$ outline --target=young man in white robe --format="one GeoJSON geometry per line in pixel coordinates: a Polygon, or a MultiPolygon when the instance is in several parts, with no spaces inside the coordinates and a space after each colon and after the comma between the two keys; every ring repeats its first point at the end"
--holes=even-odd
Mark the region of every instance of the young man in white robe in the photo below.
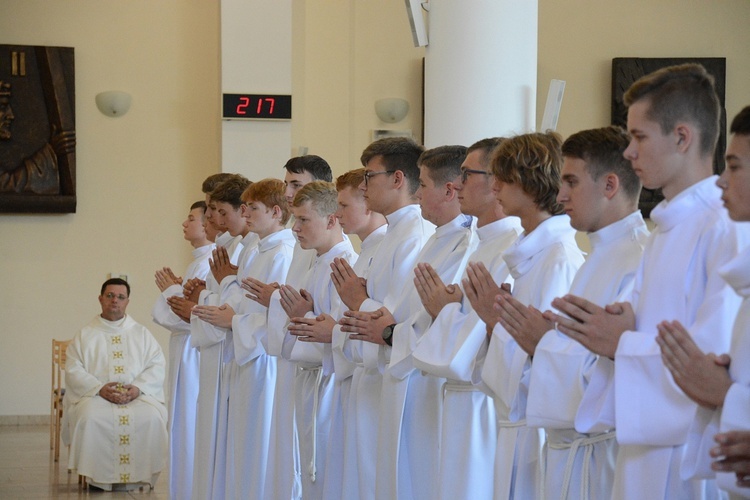
{"type": "Polygon", "coordinates": [[[210,270],[208,260],[214,247],[207,237],[204,225],[206,208],[205,201],[194,202],[186,219],[182,224],[184,237],[193,247],[192,260],[182,277],[176,277],[169,266],[155,271],[155,282],[161,293],[153,307],[152,314],[154,322],[170,331],[168,374],[169,454],[169,489],[171,498],[191,498],[194,449],[196,408],[199,384],[199,351],[190,345],[190,323],[176,315],[171,309],[167,301],[169,297],[182,295],[182,279],[189,280],[195,278],[204,279],[210,270]]]}
{"type": "MultiPolygon", "coordinates": [[[[226,462],[226,498],[240,497],[258,499],[266,498],[265,482],[276,376],[276,358],[267,355],[263,346],[266,333],[266,307],[241,295],[227,297],[227,302],[220,306],[195,306],[193,314],[217,327],[231,329],[234,357],[230,367],[226,462]]],[[[283,181],[275,179],[266,179],[250,185],[243,194],[243,214],[249,230],[258,236],[259,241],[256,252],[238,272],[232,285],[239,290],[239,281],[251,276],[264,282],[284,282],[292,259],[295,240],[291,230],[284,228],[290,216],[285,198],[283,181]]],[[[222,282],[222,288],[228,288],[230,279],[226,277],[222,282]]]]}
{"type": "Polygon", "coordinates": [[[294,287],[288,283],[280,287],[280,301],[272,300],[269,309],[268,350],[272,354],[296,363],[297,372],[294,382],[295,421],[299,439],[299,451],[302,476],[302,498],[309,499],[322,498],[325,469],[325,462],[332,405],[334,377],[332,367],[323,365],[326,349],[330,361],[330,344],[321,343],[304,332],[294,336],[288,328],[303,318],[314,318],[340,310],[340,300],[330,277],[330,266],[336,257],[353,264],[357,256],[348,238],[344,237],[335,214],[337,207],[337,194],[334,184],[323,181],[315,181],[302,187],[295,196],[292,211],[295,217],[293,229],[302,248],[316,251],[315,261],[304,277],[294,287]]]}
{"type": "MultiPolygon", "coordinates": [[[[568,290],[574,276],[584,259],[575,241],[575,232],[556,198],[559,190],[562,159],[559,135],[552,133],[532,133],[507,139],[494,151],[492,159],[496,195],[506,214],[518,216],[524,231],[512,246],[502,254],[513,280],[512,296],[522,304],[541,310],[548,309],[553,298],[568,290]]],[[[494,498],[539,498],[541,440],[538,429],[528,428],[525,420],[531,359],[498,321],[498,315],[493,305],[498,295],[508,294],[505,288],[501,289],[482,264],[475,264],[466,269],[469,280],[465,285],[465,292],[475,310],[487,326],[489,345],[482,361],[481,377],[495,404],[498,428],[494,481],[494,498]]]]}
{"type": "MultiPolygon", "coordinates": [[[[419,341],[413,355],[415,367],[432,376],[447,379],[442,392],[442,427],[440,437],[440,462],[437,477],[438,498],[492,498],[494,485],[493,472],[497,435],[494,402],[478,387],[479,377],[475,360],[480,349],[486,349],[486,327],[463,295],[457,282],[446,286],[429,263],[420,263],[417,267],[415,284],[423,305],[434,321],[419,341]]],[[[490,163],[491,153],[503,139],[493,138],[479,141],[468,148],[466,157],[461,167],[461,182],[455,186],[462,214],[476,217],[478,245],[468,261],[483,263],[498,283],[513,281],[501,255],[517,238],[522,231],[519,218],[506,216],[492,189],[494,180],[490,163]]]]}
{"type": "MultiPolygon", "coordinates": [[[[526,414],[528,427],[543,427],[546,435],[543,457],[543,486],[546,493],[568,498],[609,498],[611,494],[616,446],[614,428],[587,428],[575,420],[597,356],[570,338],[554,330],[554,326],[545,319],[540,310],[523,305],[511,297],[499,300],[501,325],[533,359],[526,414]]],[[[629,142],[626,132],[616,126],[578,132],[567,139],[562,146],[563,158],[562,181],[557,200],[561,204],[576,230],[587,233],[592,251],[573,279],[570,293],[582,296],[602,306],[613,302],[631,291],[636,270],[640,262],[648,231],[638,208],[640,181],[623,153],[629,142]]]]}
{"type": "MultiPolygon", "coordinates": [[[[568,317],[554,316],[558,329],[601,356],[614,359],[614,422],[619,446],[615,467],[613,498],[717,498],[720,494],[713,480],[684,480],[679,471],[696,406],[675,383],[662,362],[660,350],[656,341],[658,324],[665,320],[678,320],[688,329],[699,348],[705,352],[728,352],[732,322],[741,300],[721,277],[718,270],[746,247],[747,231],[731,221],[722,206],[712,166],[718,131],[720,108],[712,78],[701,65],[688,64],[661,69],[636,81],[625,94],[624,101],[628,107],[628,127],[632,139],[625,153],[647,189],[661,188],[665,198],[650,214],[656,225],[648,242],[635,280],[634,291],[626,301],[602,308],[589,301],[572,295],[556,299],[553,306],[568,317]]],[[[606,388],[610,375],[605,366],[597,366],[584,399],[588,399],[592,387],[606,388]]],[[[610,394],[603,390],[600,394],[590,394],[603,408],[610,394]]]]}
{"type": "MultiPolygon", "coordinates": [[[[226,332],[191,315],[191,344],[201,350],[196,429],[196,450],[202,450],[195,456],[193,478],[193,498],[222,498],[225,484],[225,463],[226,427],[228,362],[231,358],[230,346],[225,345],[226,332]]],[[[203,305],[219,305],[223,303],[220,284],[228,267],[237,264],[241,253],[251,251],[253,246],[257,245],[257,236],[252,235],[245,241],[252,247],[246,250],[242,239],[249,234],[246,229],[246,223],[241,216],[241,194],[251,181],[239,175],[234,175],[216,186],[210,193],[208,205],[214,221],[225,232],[217,237],[215,253],[220,248],[224,265],[220,273],[215,274],[216,262],[211,263],[212,269],[204,282],[193,279],[185,284],[185,294],[192,303],[203,305]]]]}
{"type": "MultiPolygon", "coordinates": [[[[323,497],[330,500],[356,498],[359,493],[356,457],[356,435],[353,420],[349,418],[351,400],[350,396],[354,370],[363,357],[358,348],[362,342],[346,342],[347,350],[342,349],[344,342],[340,341],[338,350],[325,348],[323,366],[332,366],[335,374],[325,472],[323,497]]],[[[361,242],[360,252],[353,267],[355,273],[366,278],[369,272],[369,266],[386,232],[387,224],[383,215],[368,209],[360,186],[364,179],[364,168],[348,171],[336,179],[336,187],[338,194],[338,208],[335,214],[344,233],[357,235],[361,242]]],[[[295,335],[303,335],[322,343],[331,344],[334,335],[345,336],[337,323],[347,306],[341,302],[339,310],[312,318],[300,318],[289,326],[289,331],[295,335]]]]}
{"type": "MultiPolygon", "coordinates": [[[[297,366],[294,363],[280,356],[278,352],[271,352],[265,344],[268,353],[276,356],[277,370],[271,431],[271,440],[265,486],[270,498],[299,498],[301,494],[301,474],[298,439],[294,418],[294,400],[290,396],[293,392],[297,366]]],[[[318,180],[329,182],[333,179],[329,164],[322,158],[315,155],[306,155],[292,158],[284,165],[285,172],[285,197],[290,208],[298,190],[308,183],[318,180]]],[[[249,292],[251,298],[268,309],[270,303],[280,301],[279,288],[280,284],[275,282],[267,283],[249,276],[242,286],[249,292]]],[[[315,261],[315,250],[301,248],[299,242],[295,245],[293,258],[287,274],[287,283],[296,287],[315,261]]],[[[293,216],[287,224],[293,224],[293,216]]]]}
{"type": "MultiPolygon", "coordinates": [[[[403,283],[399,299],[378,309],[378,319],[367,321],[371,315],[362,313],[343,329],[359,337],[381,345],[381,358],[386,365],[380,399],[378,438],[378,462],[376,482],[376,497],[406,498],[435,498],[437,494],[435,478],[438,473],[439,443],[443,379],[425,375],[414,369],[412,355],[414,348],[431,321],[429,314],[423,309],[413,278],[403,283]]],[[[419,254],[416,261],[429,263],[444,281],[455,282],[461,275],[467,259],[475,245],[471,216],[462,214],[454,186],[460,181],[460,168],[466,154],[465,146],[442,146],[422,152],[418,160],[420,172],[417,194],[423,218],[436,225],[436,229],[419,254]]]]}
{"type": "MultiPolygon", "coordinates": [[[[404,285],[417,263],[416,259],[424,244],[434,232],[434,225],[422,218],[420,207],[416,205],[414,196],[419,184],[419,171],[417,160],[424,149],[412,140],[404,138],[388,138],[373,142],[362,152],[361,161],[365,168],[364,181],[361,186],[368,209],[383,214],[389,223],[386,234],[373,257],[368,276],[359,276],[344,261],[335,261],[332,277],[340,297],[348,309],[344,314],[351,319],[360,311],[378,315],[377,311],[382,305],[394,310],[404,285]]],[[[378,434],[378,419],[384,364],[380,361],[381,342],[364,341],[362,337],[351,336],[344,330],[344,336],[334,333],[334,348],[344,342],[359,344],[362,360],[355,370],[351,392],[352,398],[350,418],[353,422],[356,434],[356,463],[360,499],[375,498],[378,434]]],[[[342,318],[342,330],[347,318],[342,318]]]]}
{"type": "MultiPolygon", "coordinates": [[[[750,252],[746,249],[720,270],[721,275],[742,298],[742,304],[734,324],[729,357],[702,352],[679,321],[659,323],[657,342],[661,349],[664,362],[679,387],[700,407],[693,422],[682,465],[682,474],[694,477],[712,477],[716,470],[717,484],[734,498],[750,498],[749,470],[742,470],[734,457],[724,458],[722,453],[723,441],[735,439],[740,435],[738,431],[750,432],[750,330],[750,252]],[[711,456],[723,459],[711,466],[711,456]]],[[[722,199],[731,219],[738,222],[750,222],[750,106],[743,109],[733,120],[730,129],[732,136],[726,152],[726,168],[716,183],[723,191],[722,199]]]]}
{"type": "Polygon", "coordinates": [[[103,282],[99,298],[102,312],[76,335],[67,349],[65,407],[63,421],[63,443],[70,446],[68,468],[87,478],[88,484],[104,490],[128,490],[147,484],[153,487],[161,470],[165,467],[168,441],[167,430],[167,412],[163,390],[166,366],[165,358],[157,341],[149,331],[125,313],[129,301],[130,287],[126,281],[115,278],[103,282]]]}

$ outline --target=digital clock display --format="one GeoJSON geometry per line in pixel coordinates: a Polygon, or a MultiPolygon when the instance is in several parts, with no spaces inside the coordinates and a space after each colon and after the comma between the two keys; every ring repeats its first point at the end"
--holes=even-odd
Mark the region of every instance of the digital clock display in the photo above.
{"type": "Polygon", "coordinates": [[[292,109],[291,102],[291,95],[251,94],[223,94],[223,108],[222,115],[224,119],[266,119],[287,120],[291,119],[291,113],[292,109]]]}

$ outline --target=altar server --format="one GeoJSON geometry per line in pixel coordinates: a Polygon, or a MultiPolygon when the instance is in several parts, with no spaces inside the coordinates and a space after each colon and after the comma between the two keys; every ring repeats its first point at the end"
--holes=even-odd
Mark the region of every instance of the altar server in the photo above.
{"type": "Polygon", "coordinates": [[[167,298],[182,295],[182,281],[195,278],[204,279],[209,271],[208,260],[214,247],[213,243],[208,240],[205,229],[205,212],[207,207],[205,201],[199,201],[192,204],[186,220],[182,224],[184,237],[193,247],[193,261],[189,264],[182,277],[176,277],[169,266],[155,271],[155,282],[161,292],[152,310],[153,321],[170,331],[168,375],[169,455],[169,488],[171,499],[191,498],[194,449],[196,408],[199,385],[199,351],[190,345],[190,323],[176,315],[169,306],[167,298]]]}
{"type": "MultiPolygon", "coordinates": [[[[657,341],[661,347],[663,360],[680,388],[699,405],[686,448],[681,473],[695,477],[711,477],[713,473],[710,466],[711,455],[722,459],[713,465],[719,486],[734,496],[750,498],[750,469],[747,464],[750,459],[750,450],[745,451],[744,464],[729,452],[725,458],[723,448],[743,435],[750,436],[750,278],[750,252],[746,249],[720,270],[722,276],[742,299],[742,304],[735,320],[729,355],[717,357],[714,353],[703,353],[679,321],[660,323],[657,341]]],[[[750,106],[747,106],[733,119],[730,130],[733,135],[726,152],[726,169],[717,182],[723,193],[722,198],[732,221],[750,222],[750,106]]],[[[728,446],[742,448],[742,440],[728,446]]]]}
{"type": "MultiPolygon", "coordinates": [[[[376,312],[382,305],[394,309],[405,283],[415,267],[417,257],[424,244],[434,231],[434,225],[423,219],[414,195],[419,185],[419,170],[417,161],[423,149],[412,140],[404,138],[387,138],[373,142],[362,152],[361,161],[365,168],[363,187],[367,208],[385,216],[388,222],[387,232],[372,260],[369,273],[360,277],[344,261],[335,261],[333,279],[342,300],[349,310],[344,316],[359,312],[376,312]]],[[[363,337],[334,334],[334,346],[348,341],[361,344],[362,361],[355,370],[351,393],[354,400],[350,406],[354,409],[350,417],[354,422],[357,435],[356,439],[359,498],[367,499],[375,497],[378,436],[378,416],[384,364],[380,360],[380,348],[384,343],[381,330],[373,341],[363,341],[363,337]]]]}
{"type": "MultiPolygon", "coordinates": [[[[386,344],[381,347],[380,358],[386,365],[380,399],[376,496],[380,498],[435,498],[437,493],[434,478],[438,471],[442,379],[426,376],[414,369],[412,355],[415,345],[431,321],[429,314],[424,310],[412,279],[407,279],[396,302],[378,309],[379,318],[373,320],[366,312],[353,315],[344,330],[356,333],[355,337],[386,344]]],[[[435,232],[428,240],[417,258],[417,262],[429,262],[444,281],[455,281],[461,274],[469,254],[475,245],[471,216],[461,214],[455,185],[460,179],[460,167],[465,157],[466,148],[462,146],[441,146],[423,152],[419,158],[419,188],[416,193],[423,217],[437,226],[435,232]]]]}
{"type": "MultiPolygon", "coordinates": [[[[513,137],[503,142],[493,153],[492,163],[498,200],[507,214],[519,216],[524,232],[502,256],[513,278],[512,296],[522,304],[541,310],[548,308],[553,298],[568,290],[576,272],[583,262],[583,256],[575,241],[575,231],[570,225],[570,220],[556,199],[559,190],[562,161],[559,136],[554,133],[533,133],[513,137]]],[[[482,379],[494,399],[498,426],[497,450],[495,460],[495,485],[494,498],[535,498],[539,497],[541,441],[538,430],[526,426],[526,407],[530,369],[530,357],[497,320],[497,314],[486,302],[492,303],[497,295],[509,292],[499,289],[483,265],[472,265],[468,273],[471,285],[465,291],[488,328],[489,344],[481,374],[482,379]]]]}
{"type": "MultiPolygon", "coordinates": [[[[504,328],[533,359],[527,407],[527,426],[544,428],[546,436],[543,455],[543,485],[545,493],[563,498],[609,498],[611,494],[616,446],[614,430],[610,428],[598,429],[576,424],[576,417],[596,356],[581,345],[555,330],[538,309],[523,305],[513,298],[501,300],[500,321],[504,328]]],[[[626,132],[617,126],[578,132],[567,139],[562,146],[564,161],[558,198],[575,229],[587,233],[592,251],[572,282],[570,293],[579,294],[600,305],[611,303],[632,290],[634,276],[649,232],[637,207],[641,184],[629,162],[622,155],[629,142],[626,132]]]]}
{"type": "MultiPolygon", "coordinates": [[[[648,242],[635,281],[634,290],[628,301],[603,308],[573,295],[556,300],[553,306],[569,317],[555,316],[561,330],[601,356],[614,359],[614,418],[619,446],[613,490],[613,498],[717,498],[719,493],[713,480],[684,480],[680,474],[680,466],[696,406],[673,381],[663,364],[656,338],[658,324],[665,320],[678,320],[688,329],[699,348],[705,352],[728,352],[731,326],[741,300],[720,276],[719,270],[745,248],[748,236],[746,229],[732,222],[721,205],[720,192],[712,175],[712,161],[718,135],[720,107],[712,78],[701,65],[687,64],[661,69],[636,81],[625,94],[624,101],[628,107],[628,125],[631,141],[625,153],[646,188],[661,188],[665,200],[652,210],[651,217],[656,226],[648,242]]],[[[604,386],[592,378],[591,385],[604,386]]]]}
{"type": "MultiPolygon", "coordinates": [[[[462,293],[457,282],[445,285],[433,267],[427,263],[420,263],[416,270],[416,286],[424,307],[433,318],[433,322],[418,342],[413,356],[415,367],[433,376],[448,379],[443,387],[442,426],[439,438],[440,458],[439,471],[436,477],[438,498],[492,498],[494,486],[493,472],[497,435],[495,410],[491,399],[479,389],[479,373],[476,369],[475,359],[479,351],[487,348],[486,328],[462,293]]],[[[506,216],[492,189],[494,179],[490,162],[492,151],[503,141],[502,137],[480,140],[468,148],[466,157],[461,167],[461,180],[455,187],[462,213],[476,218],[478,245],[468,261],[484,263],[497,283],[512,281],[501,255],[516,239],[522,231],[519,218],[506,216]]]]}
{"type": "MultiPolygon", "coordinates": [[[[196,316],[216,326],[231,329],[234,358],[230,368],[226,461],[227,465],[226,484],[226,496],[231,499],[239,496],[256,499],[266,498],[266,476],[276,376],[276,358],[267,355],[263,346],[266,334],[266,307],[244,296],[239,299],[233,298],[221,306],[196,306],[193,311],[196,316]]],[[[276,179],[266,179],[249,185],[242,196],[243,212],[249,231],[255,233],[259,239],[257,248],[245,267],[238,270],[237,281],[251,277],[266,282],[284,282],[292,258],[295,238],[285,226],[289,218],[289,210],[285,199],[283,182],[276,179]]]]}

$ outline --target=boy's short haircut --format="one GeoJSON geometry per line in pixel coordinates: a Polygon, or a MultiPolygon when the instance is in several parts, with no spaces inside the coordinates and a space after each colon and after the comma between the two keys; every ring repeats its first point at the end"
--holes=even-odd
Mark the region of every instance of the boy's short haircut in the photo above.
{"type": "Polygon", "coordinates": [[[236,211],[242,204],[242,194],[251,182],[250,180],[238,174],[219,185],[209,194],[211,201],[216,202],[222,202],[230,204],[236,211]]]}
{"type": "Polygon", "coordinates": [[[619,126],[611,126],[580,131],[570,136],[562,145],[562,153],[564,157],[580,159],[585,162],[587,171],[595,181],[603,175],[614,173],[619,178],[620,184],[628,198],[637,199],[641,190],[641,182],[632,167],[630,161],[625,158],[623,153],[628,146],[630,140],[626,131],[619,126]]]}
{"type": "Polygon", "coordinates": [[[491,157],[491,153],[506,139],[503,137],[496,137],[492,138],[486,138],[476,142],[467,148],[466,156],[475,151],[482,151],[480,162],[489,172],[491,169],[490,163],[491,157]]]}
{"type": "Polygon", "coordinates": [[[750,135],[750,106],[746,106],[733,118],[730,129],[730,134],[746,135],[750,135]]]}
{"type": "Polygon", "coordinates": [[[284,182],[278,179],[267,178],[257,182],[252,183],[246,188],[241,197],[242,201],[246,203],[255,202],[261,203],[270,209],[277,205],[280,208],[282,216],[280,222],[283,226],[287,223],[290,217],[289,207],[285,197],[285,187],[284,182]]]}
{"type": "Polygon", "coordinates": [[[331,169],[326,160],[316,155],[306,155],[290,158],[284,166],[288,172],[298,174],[309,173],[313,178],[313,180],[321,180],[331,182],[333,178],[331,169]]]}
{"type": "Polygon", "coordinates": [[[200,208],[205,214],[207,207],[207,206],[204,200],[200,200],[193,203],[190,208],[191,211],[200,208]]]}
{"type": "Polygon", "coordinates": [[[649,104],[647,117],[660,125],[663,135],[672,131],[678,122],[688,122],[696,125],[700,132],[699,137],[700,152],[704,157],[713,155],[719,135],[720,105],[715,89],[714,78],[700,64],[684,64],[662,68],[642,77],[632,84],[623,96],[623,101],[628,107],[641,100],[647,100],[649,104]]]}
{"type": "Polygon", "coordinates": [[[377,156],[381,156],[383,163],[388,171],[401,171],[406,178],[410,194],[413,195],[416,191],[419,185],[419,175],[418,160],[424,148],[411,139],[403,137],[393,137],[380,139],[370,144],[363,152],[360,159],[363,166],[366,166],[369,161],[377,156]]]}
{"type": "Polygon", "coordinates": [[[467,147],[458,145],[448,145],[446,146],[441,146],[424,151],[420,156],[418,160],[418,165],[427,169],[430,178],[436,186],[454,182],[461,174],[461,166],[467,154],[467,147]]]}
{"type": "Polygon", "coordinates": [[[349,171],[341,175],[336,178],[336,187],[337,191],[342,191],[347,188],[351,188],[353,191],[358,192],[360,186],[364,180],[365,168],[357,168],[349,171]]]}
{"type": "Polygon", "coordinates": [[[561,179],[560,174],[562,165],[561,138],[557,133],[551,132],[525,134],[506,139],[493,153],[491,162],[493,173],[499,181],[511,184],[518,184],[526,194],[530,196],[538,208],[554,215],[563,214],[563,207],[556,201],[561,179]]]}
{"type": "Polygon", "coordinates": [[[292,205],[294,207],[299,207],[308,201],[311,202],[311,207],[320,215],[325,217],[334,214],[338,208],[338,193],[333,183],[322,181],[314,181],[307,184],[298,190],[294,198],[292,205]]]}
{"type": "Polygon", "coordinates": [[[215,190],[218,185],[228,180],[238,174],[226,173],[218,173],[211,175],[204,180],[202,184],[202,191],[204,194],[208,194],[215,190]]]}

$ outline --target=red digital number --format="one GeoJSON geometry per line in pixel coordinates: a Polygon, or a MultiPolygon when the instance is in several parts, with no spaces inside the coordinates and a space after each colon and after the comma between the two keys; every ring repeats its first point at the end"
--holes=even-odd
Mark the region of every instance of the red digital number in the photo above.
{"type": "MultiPolygon", "coordinates": [[[[250,104],[250,98],[246,97],[240,97],[240,103],[237,107],[235,112],[239,115],[243,115],[247,114],[246,109],[250,104]]],[[[259,104],[260,106],[260,101],[259,104]]]]}
{"type": "Polygon", "coordinates": [[[269,115],[272,115],[274,111],[275,102],[275,98],[261,98],[258,100],[257,111],[257,115],[261,116],[264,101],[268,103],[269,103],[269,115]]]}

